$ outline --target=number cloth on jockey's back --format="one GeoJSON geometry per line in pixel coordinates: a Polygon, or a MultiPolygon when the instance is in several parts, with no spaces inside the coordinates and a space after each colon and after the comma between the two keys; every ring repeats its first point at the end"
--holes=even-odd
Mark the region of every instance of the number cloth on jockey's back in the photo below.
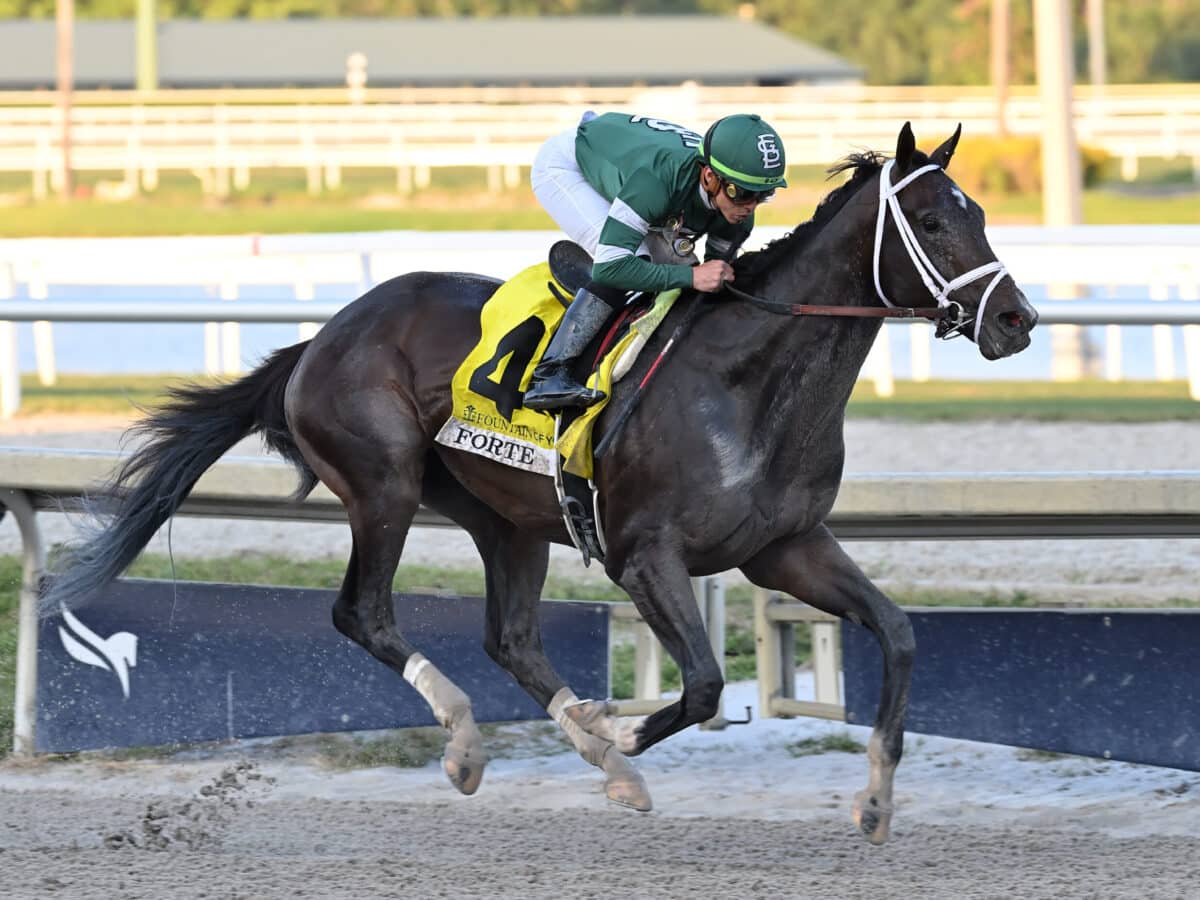
{"type": "Polygon", "coordinates": [[[599,282],[630,290],[660,291],[692,286],[690,265],[654,265],[634,255],[650,227],[662,227],[671,217],[682,221],[681,235],[694,237],[705,234],[729,242],[725,252],[718,254],[707,248],[705,258],[731,258],[753,228],[753,214],[738,226],[728,223],[718,210],[709,207],[698,178],[702,162],[697,152],[702,137],[689,129],[658,119],[607,112],[580,125],[576,138],[576,158],[583,176],[613,206],[601,232],[592,276],[599,282]]]}

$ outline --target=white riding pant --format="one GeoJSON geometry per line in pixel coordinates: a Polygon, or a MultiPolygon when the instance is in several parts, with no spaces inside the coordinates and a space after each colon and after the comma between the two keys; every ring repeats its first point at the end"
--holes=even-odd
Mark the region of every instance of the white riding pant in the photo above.
{"type": "MultiPolygon", "coordinates": [[[[538,151],[531,168],[530,181],[535,195],[545,210],[568,236],[594,258],[605,221],[608,217],[612,204],[593,188],[581,172],[575,156],[576,129],[572,129],[549,138],[538,151]]],[[[645,241],[638,248],[637,254],[649,258],[657,256],[645,241]]]]}
{"type": "Polygon", "coordinates": [[[545,210],[570,238],[594,256],[602,228],[612,205],[590,185],[581,172],[575,157],[576,130],[572,129],[549,138],[537,152],[531,169],[530,182],[535,195],[545,210]]]}

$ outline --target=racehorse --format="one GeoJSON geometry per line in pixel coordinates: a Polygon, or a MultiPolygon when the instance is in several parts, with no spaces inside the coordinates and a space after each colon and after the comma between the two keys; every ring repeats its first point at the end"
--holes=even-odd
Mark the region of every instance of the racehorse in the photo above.
{"type": "MultiPolygon", "coordinates": [[[[442,765],[454,786],[468,795],[479,786],[486,758],[467,696],[414,647],[396,626],[391,585],[413,517],[422,502],[471,534],[486,569],[485,650],[561,725],[586,760],[604,770],[610,799],[644,810],[651,804],[642,778],[626,759],[715,714],[723,685],[688,578],[739,569],[756,585],[779,591],[868,628],[878,637],[885,663],[880,703],[868,749],[869,783],[854,799],[853,818],[867,839],[881,844],[888,834],[915,648],[909,619],[851,562],[825,524],[842,477],[844,408],[884,315],[927,315],[940,321],[939,332],[963,332],[988,360],[1025,349],[1038,316],[997,260],[985,237],[983,212],[946,174],[959,131],[926,157],[905,124],[891,160],[877,153],[855,154],[830,171],[851,174],[823,200],[811,221],[735,263],[736,296],[686,294],[614,393],[614,409],[629,398],[689,305],[704,304],[601,461],[595,477],[608,576],[624,590],[682,671],[680,698],[645,719],[616,719],[607,701],[579,701],[554,671],[542,649],[537,610],[551,543],[570,543],[552,480],[433,442],[451,410],[450,378],[480,337],[480,309],[500,283],[479,275],[415,272],[384,282],[338,312],[312,340],[281,349],[242,379],[216,387],[184,386],[137,427],[148,440],[114,474],[112,520],[82,545],[42,600],[47,614],[118,576],[180,505],[202,473],[239,440],[254,431],[299,470],[301,498],[321,480],[345,504],[353,539],[348,568],[331,613],[336,628],[402,675],[420,692],[449,734],[442,765]]],[[[596,425],[601,438],[613,421],[609,408],[596,425]]]]}

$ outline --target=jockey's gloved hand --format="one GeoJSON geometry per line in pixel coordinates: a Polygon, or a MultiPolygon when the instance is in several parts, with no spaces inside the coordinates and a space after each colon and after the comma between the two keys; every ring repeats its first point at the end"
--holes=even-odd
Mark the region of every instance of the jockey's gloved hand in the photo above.
{"type": "Polygon", "coordinates": [[[725,283],[734,281],[734,270],[730,264],[722,260],[713,259],[692,268],[692,285],[696,290],[706,293],[714,293],[720,290],[725,283]]]}

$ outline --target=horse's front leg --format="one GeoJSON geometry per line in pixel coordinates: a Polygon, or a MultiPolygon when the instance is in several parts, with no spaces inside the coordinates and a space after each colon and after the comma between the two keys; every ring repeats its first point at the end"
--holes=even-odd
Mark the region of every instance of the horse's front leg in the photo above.
{"type": "Polygon", "coordinates": [[[611,543],[606,568],[609,576],[629,594],[643,619],[680,668],[683,692],[679,700],[653,713],[635,727],[627,754],[636,755],[687,726],[709,720],[717,713],[724,682],[718,663],[714,657],[692,588],[688,572],[677,552],[663,541],[645,537],[627,553],[613,553],[611,543]]]}
{"type": "Polygon", "coordinates": [[[775,541],[741,568],[752,582],[764,588],[783,591],[812,606],[869,628],[878,638],[883,654],[883,683],[878,711],[868,749],[870,775],[868,787],[856,795],[853,812],[856,824],[871,843],[880,844],[887,840],[893,809],[893,777],[903,752],[904,722],[908,702],[915,645],[911,625],[906,614],[875,587],[847,555],[824,525],[807,535],[775,541]]]}

